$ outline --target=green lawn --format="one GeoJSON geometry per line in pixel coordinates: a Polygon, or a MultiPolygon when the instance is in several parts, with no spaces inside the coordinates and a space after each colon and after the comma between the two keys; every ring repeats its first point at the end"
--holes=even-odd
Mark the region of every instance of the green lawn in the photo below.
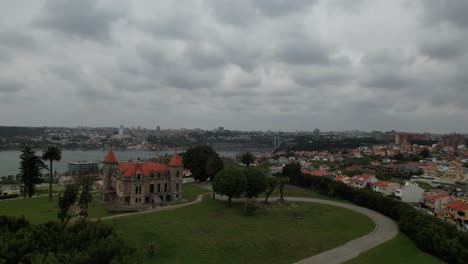
{"type": "Polygon", "coordinates": [[[419,249],[416,246],[410,239],[403,234],[400,233],[397,237],[364,253],[356,258],[346,263],[347,264],[372,264],[376,263],[383,264],[403,263],[408,264],[441,264],[443,262],[436,258],[423,252],[419,249]]]}
{"type": "Polygon", "coordinates": [[[241,209],[242,204],[237,204],[232,208],[228,208],[226,202],[213,200],[207,197],[202,203],[174,210],[106,220],[104,222],[114,226],[120,236],[126,240],[131,246],[138,248],[137,257],[138,263],[290,263],[316,254],[343,244],[350,240],[371,232],[374,227],[373,222],[365,216],[349,210],[320,204],[298,203],[294,206],[281,208],[272,206],[266,209],[262,209],[254,216],[245,216],[241,209]],[[159,247],[158,253],[152,257],[147,255],[146,248],[150,242],[156,243],[159,247]]]}
{"type": "MultiPolygon", "coordinates": [[[[343,200],[337,198],[324,195],[318,193],[313,191],[295,187],[294,186],[286,185],[284,189],[284,196],[287,197],[287,196],[294,197],[300,197],[313,198],[329,200],[333,200],[347,203],[351,203],[349,201],[343,200]]],[[[274,192],[269,196],[271,197],[279,197],[280,193],[278,187],[276,187],[274,192]]],[[[265,195],[261,193],[260,197],[265,197],[265,195]]]]}
{"type": "MultiPolygon", "coordinates": [[[[0,215],[18,216],[16,217],[24,216],[32,223],[42,223],[51,220],[57,220],[58,205],[57,204],[57,196],[54,194],[54,201],[50,203],[48,201],[48,197],[46,196],[32,198],[0,201],[0,215]]],[[[98,195],[95,191],[93,200],[89,206],[89,218],[95,218],[107,216],[113,214],[106,210],[105,204],[99,199],[98,195]]],[[[184,184],[184,197],[190,201],[195,200],[197,195],[206,192],[206,190],[191,184],[184,184]]]]}

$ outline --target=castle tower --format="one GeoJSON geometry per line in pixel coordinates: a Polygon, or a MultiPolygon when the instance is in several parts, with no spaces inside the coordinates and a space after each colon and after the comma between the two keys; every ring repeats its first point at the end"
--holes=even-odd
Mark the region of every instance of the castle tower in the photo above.
{"type": "Polygon", "coordinates": [[[113,149],[110,149],[104,158],[103,164],[104,162],[103,171],[103,186],[104,190],[108,190],[113,188],[112,181],[112,175],[114,170],[118,163],[118,162],[112,150],[113,149]]]}
{"type": "Polygon", "coordinates": [[[183,166],[184,166],[179,156],[175,150],[174,153],[171,158],[168,165],[169,172],[170,176],[171,186],[171,195],[172,200],[177,200],[182,198],[183,194],[182,186],[183,184],[183,166]]]}

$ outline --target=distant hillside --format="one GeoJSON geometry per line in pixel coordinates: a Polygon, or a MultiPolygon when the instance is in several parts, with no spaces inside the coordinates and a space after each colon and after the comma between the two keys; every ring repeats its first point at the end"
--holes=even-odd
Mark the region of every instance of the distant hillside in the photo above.
{"type": "Polygon", "coordinates": [[[24,127],[4,126],[0,126],[0,137],[9,138],[13,137],[36,136],[40,136],[44,134],[45,132],[45,128],[39,127],[24,127]]]}

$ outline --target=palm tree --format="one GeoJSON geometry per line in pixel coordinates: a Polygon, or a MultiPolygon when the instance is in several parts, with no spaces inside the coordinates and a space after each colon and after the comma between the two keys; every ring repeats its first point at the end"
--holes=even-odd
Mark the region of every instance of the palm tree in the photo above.
{"type": "Polygon", "coordinates": [[[43,152],[42,158],[45,162],[47,159],[50,163],[49,168],[49,201],[52,201],[52,190],[53,170],[53,161],[60,161],[62,157],[62,154],[60,148],[56,146],[48,146],[43,152]]]}

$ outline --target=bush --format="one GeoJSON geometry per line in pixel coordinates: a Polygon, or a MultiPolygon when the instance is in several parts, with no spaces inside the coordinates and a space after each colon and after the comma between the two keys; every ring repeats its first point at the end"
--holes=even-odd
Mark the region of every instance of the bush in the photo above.
{"type": "Polygon", "coordinates": [[[157,252],[159,247],[158,246],[155,242],[152,242],[148,244],[147,249],[148,255],[152,256],[156,255],[157,252]]]}
{"type": "Polygon", "coordinates": [[[365,188],[361,189],[353,188],[342,183],[325,178],[306,175],[301,175],[298,181],[299,185],[303,187],[310,188],[322,194],[333,196],[350,201],[356,204],[379,212],[393,219],[398,223],[400,230],[413,240],[418,247],[424,251],[437,257],[449,263],[453,263],[460,264],[465,263],[468,258],[468,234],[458,231],[455,226],[422,212],[418,211],[409,205],[389,198],[365,188]]]}
{"type": "Polygon", "coordinates": [[[127,263],[131,262],[131,255],[134,251],[126,245],[124,241],[117,237],[112,228],[101,223],[81,221],[73,225],[66,227],[57,222],[49,222],[37,225],[32,225],[23,218],[17,218],[0,216],[0,263],[66,263],[70,264],[79,263],[127,263]],[[48,253],[53,251],[53,255],[48,253]]]}
{"type": "Polygon", "coordinates": [[[244,212],[248,215],[250,216],[255,214],[255,213],[259,208],[258,204],[256,200],[257,199],[254,199],[246,198],[244,206],[244,212]]]}

